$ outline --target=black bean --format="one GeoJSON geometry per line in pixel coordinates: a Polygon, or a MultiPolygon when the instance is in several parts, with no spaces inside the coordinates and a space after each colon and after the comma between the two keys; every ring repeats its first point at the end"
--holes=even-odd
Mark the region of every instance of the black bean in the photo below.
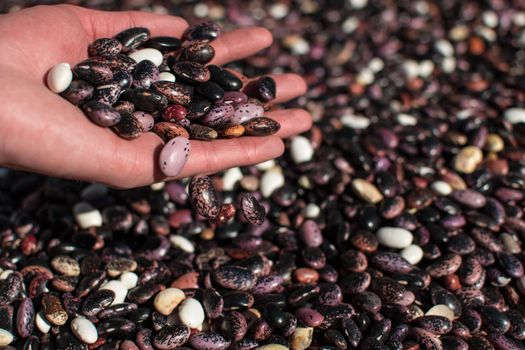
{"type": "Polygon", "coordinates": [[[266,102],[275,99],[276,95],[276,84],[274,79],[270,77],[261,77],[257,82],[257,88],[258,96],[262,101],[266,102]]]}
{"type": "Polygon", "coordinates": [[[147,112],[152,112],[159,111],[167,107],[168,103],[168,99],[163,95],[157,92],[151,90],[140,88],[133,89],[127,90],[122,94],[121,98],[134,104],[137,109],[147,112]]]}
{"type": "Polygon", "coordinates": [[[134,323],[131,321],[121,317],[113,317],[104,321],[97,325],[97,331],[100,337],[101,336],[120,338],[126,338],[129,334],[134,332],[136,327],[134,323]]]}
{"type": "Polygon", "coordinates": [[[158,50],[162,52],[171,52],[177,50],[181,45],[181,40],[175,37],[167,36],[156,36],[158,37],[153,37],[148,40],[145,44],[146,47],[153,48],[158,50]]]}
{"type": "Polygon", "coordinates": [[[255,284],[255,277],[251,271],[247,269],[241,267],[231,266],[223,266],[213,271],[213,277],[215,282],[224,288],[239,290],[243,291],[246,290],[250,290],[255,284]]]}
{"type": "Polygon", "coordinates": [[[122,51],[127,52],[138,47],[145,42],[150,38],[150,31],[146,28],[138,27],[130,28],[123,31],[119,33],[114,38],[119,41],[122,45],[122,51]]]}
{"type": "Polygon", "coordinates": [[[503,313],[496,308],[492,306],[486,306],[481,308],[481,315],[483,322],[483,326],[488,330],[493,333],[502,334],[506,333],[509,329],[511,325],[509,318],[503,313]]]}
{"type": "Polygon", "coordinates": [[[84,302],[82,306],[82,313],[87,316],[96,316],[100,312],[106,308],[113,302],[115,298],[115,293],[111,290],[103,289],[95,292],[89,295],[84,302]]]}
{"type": "MultiPolygon", "coordinates": [[[[148,60],[144,60],[139,62],[136,67],[134,72],[132,85],[136,88],[149,88],[152,83],[156,82],[159,78],[159,70],[157,66],[152,62],[148,60]]],[[[122,86],[122,82],[118,84],[122,86]]]]}
{"type": "Polygon", "coordinates": [[[120,136],[127,139],[133,139],[139,137],[143,132],[142,126],[138,120],[133,114],[123,111],[118,114],[120,114],[120,120],[113,126],[113,130],[120,136]]]}
{"type": "Polygon", "coordinates": [[[189,82],[198,83],[202,83],[207,82],[210,78],[210,73],[209,69],[205,66],[199,63],[192,61],[185,62],[181,61],[175,63],[172,68],[174,73],[181,78],[189,82]]]}
{"type": "Polygon", "coordinates": [[[208,68],[211,74],[211,80],[215,82],[221,86],[225,91],[236,91],[241,89],[242,85],[242,81],[234,75],[226,70],[219,67],[215,65],[209,65],[208,68]]]}
{"type": "Polygon", "coordinates": [[[216,83],[212,81],[208,81],[207,83],[201,84],[196,87],[196,92],[197,92],[202,95],[206,98],[211,101],[216,101],[222,99],[224,95],[224,91],[221,87],[221,86],[216,83]]]}
{"type": "Polygon", "coordinates": [[[133,303],[124,303],[120,304],[116,304],[108,307],[98,313],[97,316],[100,319],[105,319],[113,317],[124,316],[125,316],[136,310],[137,310],[137,305],[133,303]]]}
{"type": "Polygon", "coordinates": [[[196,40],[207,40],[211,41],[216,39],[220,36],[221,32],[221,28],[215,23],[211,22],[201,22],[203,23],[196,24],[188,28],[184,34],[184,38],[191,41],[196,40]]]}

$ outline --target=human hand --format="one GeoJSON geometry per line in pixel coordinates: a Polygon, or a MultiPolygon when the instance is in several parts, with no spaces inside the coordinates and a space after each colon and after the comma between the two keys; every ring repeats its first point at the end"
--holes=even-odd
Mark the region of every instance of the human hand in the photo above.
{"type": "MultiPolygon", "coordinates": [[[[44,82],[47,71],[58,62],[67,62],[72,66],[87,58],[87,46],[97,38],[110,37],[127,28],[140,26],[149,28],[153,36],[167,35],[181,37],[188,25],[182,18],[139,12],[102,12],[66,5],[53,6],[39,6],[0,17],[0,165],[17,169],[36,172],[52,176],[104,183],[117,188],[127,188],[141,186],[165,179],[157,165],[158,154],[164,143],[155,133],[149,132],[134,140],[124,140],[108,129],[100,127],[90,122],[80,109],[49,90],[44,82]]],[[[307,112],[297,109],[269,111],[266,115],[282,124],[278,134],[265,137],[246,137],[209,141],[192,141],[192,152],[179,177],[191,176],[200,173],[211,173],[232,167],[257,163],[280,156],[284,150],[282,139],[308,130],[311,125],[311,117],[307,112]]],[[[220,65],[249,56],[271,45],[272,37],[268,30],[257,26],[226,33],[212,43],[217,55],[211,63],[220,65]]],[[[277,104],[305,94],[307,84],[296,74],[272,75],[277,84],[277,104]]]]}

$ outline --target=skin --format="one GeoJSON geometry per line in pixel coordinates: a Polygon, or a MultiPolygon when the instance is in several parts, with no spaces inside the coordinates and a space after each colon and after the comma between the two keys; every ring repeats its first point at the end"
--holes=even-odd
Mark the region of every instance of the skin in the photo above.
{"type": "MultiPolygon", "coordinates": [[[[79,109],[49,90],[45,84],[45,76],[49,69],[57,63],[66,62],[72,66],[86,58],[88,45],[97,38],[110,37],[127,28],[137,26],[149,27],[153,36],[168,35],[180,37],[189,25],[183,18],[139,12],[102,12],[66,5],[53,6],[38,6],[11,14],[0,16],[0,95],[3,101],[0,105],[0,166],[40,173],[51,176],[103,183],[116,188],[129,188],[142,186],[166,179],[158,169],[157,158],[163,143],[157,135],[149,132],[132,141],[122,139],[111,131],[91,123],[79,109]]],[[[192,152],[179,178],[202,173],[213,173],[230,167],[254,164],[278,157],[285,150],[282,139],[308,130],[311,126],[311,116],[303,110],[288,109],[271,111],[267,115],[282,124],[279,133],[268,137],[246,137],[208,142],[192,141],[192,152]]],[[[272,44],[272,35],[267,29],[252,26],[226,33],[212,43],[216,51],[216,57],[212,63],[220,65],[252,55],[272,44]]],[[[305,94],[306,85],[302,78],[293,74],[273,75],[277,83],[277,104],[305,94]]]]}

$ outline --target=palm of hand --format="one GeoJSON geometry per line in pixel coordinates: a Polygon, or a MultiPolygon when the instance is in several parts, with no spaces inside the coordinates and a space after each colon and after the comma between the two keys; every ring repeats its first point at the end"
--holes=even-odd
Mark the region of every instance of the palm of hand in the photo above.
{"type": "MultiPolygon", "coordinates": [[[[155,163],[163,141],[153,133],[147,133],[137,139],[130,141],[121,139],[110,130],[99,127],[90,122],[79,109],[47,89],[44,83],[44,77],[49,68],[60,62],[67,62],[72,66],[87,57],[87,45],[97,38],[112,36],[124,29],[135,26],[149,27],[153,35],[168,35],[180,37],[188,24],[181,18],[134,12],[123,12],[117,13],[93,11],[70,6],[39,6],[22,12],[0,17],[0,93],[4,102],[0,106],[0,164],[11,167],[62,177],[105,183],[115,187],[127,188],[145,185],[164,178],[155,163]]],[[[311,124],[310,116],[302,110],[280,110],[267,114],[282,124],[279,134],[263,138],[245,137],[238,139],[207,142],[192,141],[192,153],[180,177],[213,172],[234,166],[252,164],[279,156],[283,150],[282,138],[307,130],[311,124]]],[[[216,57],[213,63],[221,64],[253,54],[271,44],[271,35],[263,28],[248,28],[225,34],[213,44],[216,50],[216,57]]],[[[279,102],[302,95],[305,90],[304,82],[297,75],[286,74],[276,77],[279,102]]]]}

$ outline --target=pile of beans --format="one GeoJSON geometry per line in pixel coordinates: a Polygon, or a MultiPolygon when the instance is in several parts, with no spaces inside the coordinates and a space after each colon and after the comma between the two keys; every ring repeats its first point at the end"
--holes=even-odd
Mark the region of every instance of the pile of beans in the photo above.
{"type": "MultiPolygon", "coordinates": [[[[285,156],[254,166],[232,169],[209,177],[223,206],[229,204],[242,209],[220,226],[206,218],[210,205],[200,206],[187,180],[122,191],[11,171],[0,176],[0,269],[0,343],[8,348],[75,349],[209,349],[320,350],[353,349],[521,350],[525,348],[524,204],[525,184],[525,5],[519,1],[421,1],[351,0],[254,2],[229,1],[227,7],[211,1],[176,5],[173,1],[120,1],[127,8],[154,3],[153,9],[182,15],[191,21],[205,16],[239,25],[263,24],[276,35],[275,44],[263,55],[232,65],[248,76],[290,70],[303,74],[310,86],[308,94],[295,103],[308,109],[317,121],[311,132],[290,139],[285,156]],[[268,214],[258,227],[260,216],[247,192],[262,204],[268,214]]],[[[84,3],[114,9],[112,1],[88,1],[84,3]]]]}
{"type": "Polygon", "coordinates": [[[276,84],[272,77],[263,77],[245,87],[250,97],[240,91],[243,87],[242,80],[229,71],[215,65],[207,65],[215,57],[215,50],[209,43],[218,38],[222,30],[216,23],[204,22],[188,28],[182,41],[174,37],[151,37],[148,28],[130,28],[119,33],[113,38],[99,38],[89,46],[88,51],[90,57],[71,68],[68,63],[60,63],[51,69],[47,76],[48,87],[72,103],[80,107],[91,121],[103,127],[110,127],[120,136],[127,139],[133,139],[151,130],[166,142],[159,156],[159,167],[166,176],[177,176],[185,165],[191,149],[188,139],[211,140],[218,138],[234,138],[242,136],[264,136],[276,133],[280,128],[279,123],[262,115],[271,107],[270,102],[275,98],[276,84]]]}

